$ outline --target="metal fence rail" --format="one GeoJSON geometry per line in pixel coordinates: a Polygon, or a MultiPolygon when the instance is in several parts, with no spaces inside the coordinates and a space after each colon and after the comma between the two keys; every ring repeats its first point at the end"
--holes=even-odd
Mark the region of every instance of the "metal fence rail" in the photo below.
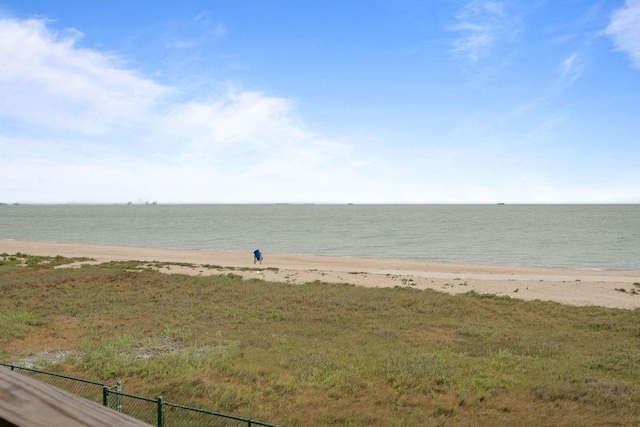
{"type": "Polygon", "coordinates": [[[141,420],[159,427],[193,427],[208,426],[225,427],[248,426],[279,427],[278,425],[228,414],[177,404],[166,402],[161,397],[149,398],[122,392],[120,383],[113,386],[98,382],[55,373],[38,370],[0,362],[0,365],[34,377],[43,382],[65,390],[141,420]]]}

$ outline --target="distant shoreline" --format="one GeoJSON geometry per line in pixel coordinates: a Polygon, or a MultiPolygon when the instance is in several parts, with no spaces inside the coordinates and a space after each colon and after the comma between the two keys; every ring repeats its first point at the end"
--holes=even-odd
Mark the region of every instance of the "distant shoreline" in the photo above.
{"type": "Polygon", "coordinates": [[[203,268],[206,264],[233,268],[244,277],[299,284],[317,281],[345,283],[368,287],[385,287],[404,286],[419,289],[430,289],[455,294],[471,291],[493,294],[526,300],[544,300],[579,306],[591,305],[631,309],[640,307],[640,295],[635,295],[635,289],[640,293],[640,271],[579,270],[575,269],[508,266],[355,258],[264,253],[263,264],[254,264],[252,253],[241,252],[119,246],[10,240],[0,240],[0,253],[14,254],[18,252],[32,255],[92,258],[99,262],[136,260],[150,262],[193,264],[193,266],[170,266],[162,272],[198,275],[222,274],[218,270],[203,268]]]}

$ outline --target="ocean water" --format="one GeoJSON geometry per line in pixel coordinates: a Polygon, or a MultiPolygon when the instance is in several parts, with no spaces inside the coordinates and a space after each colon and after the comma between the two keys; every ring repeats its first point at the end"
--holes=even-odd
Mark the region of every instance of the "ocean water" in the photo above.
{"type": "Polygon", "coordinates": [[[241,251],[261,250],[265,253],[281,253],[531,266],[550,266],[613,270],[640,270],[640,205],[283,205],[0,205],[0,239],[6,239],[139,246],[241,251]]]}

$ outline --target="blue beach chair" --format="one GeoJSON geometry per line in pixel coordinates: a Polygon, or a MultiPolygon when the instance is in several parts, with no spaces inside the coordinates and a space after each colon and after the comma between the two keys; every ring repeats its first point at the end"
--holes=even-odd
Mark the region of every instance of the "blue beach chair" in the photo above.
{"type": "Polygon", "coordinates": [[[262,260],[263,258],[261,253],[260,250],[256,250],[252,253],[254,253],[254,265],[258,260],[262,265],[262,260]]]}

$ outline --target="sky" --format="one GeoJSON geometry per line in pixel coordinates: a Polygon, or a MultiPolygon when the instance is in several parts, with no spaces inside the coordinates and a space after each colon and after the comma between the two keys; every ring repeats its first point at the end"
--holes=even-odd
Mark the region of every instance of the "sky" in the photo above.
{"type": "Polygon", "coordinates": [[[0,203],[447,203],[640,203],[640,0],[320,0],[227,0],[139,1],[0,0],[0,203]]]}

